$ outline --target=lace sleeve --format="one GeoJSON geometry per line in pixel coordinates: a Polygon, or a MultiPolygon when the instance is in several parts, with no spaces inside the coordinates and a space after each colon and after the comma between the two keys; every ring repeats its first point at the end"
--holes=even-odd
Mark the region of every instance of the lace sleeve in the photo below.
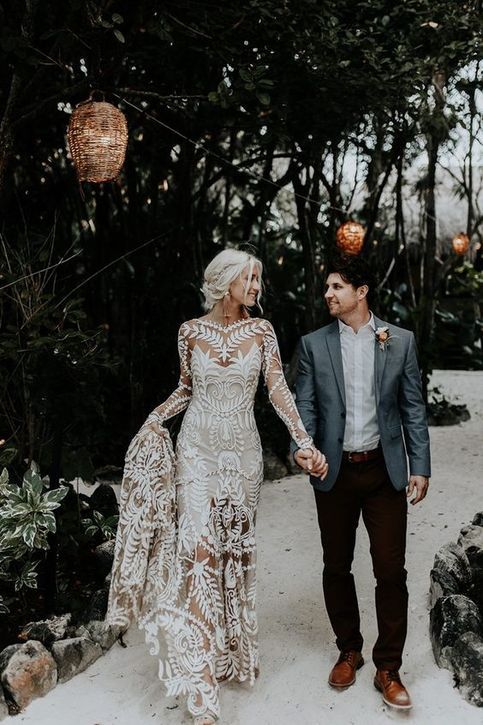
{"type": "Polygon", "coordinates": [[[270,401],[279,416],[287,427],[292,438],[299,448],[310,448],[314,445],[312,439],[307,433],[298,412],[295,402],[286,382],[283,371],[277,339],[272,325],[266,320],[263,341],[263,353],[262,370],[267,387],[270,401]]]}
{"type": "Polygon", "coordinates": [[[192,396],[190,362],[190,352],[188,341],[189,327],[187,323],[183,323],[179,329],[178,338],[178,349],[180,361],[180,374],[178,386],[164,402],[154,409],[147,419],[144,424],[149,426],[160,432],[159,428],[163,426],[164,422],[186,409],[192,396]]]}

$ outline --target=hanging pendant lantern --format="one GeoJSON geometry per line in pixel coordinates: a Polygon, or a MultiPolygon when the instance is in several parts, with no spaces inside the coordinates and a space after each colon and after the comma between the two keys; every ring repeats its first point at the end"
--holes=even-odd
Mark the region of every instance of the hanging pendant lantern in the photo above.
{"type": "Polygon", "coordinates": [[[97,183],[114,180],[119,174],[124,162],[128,137],[127,122],[123,113],[117,108],[111,104],[103,101],[96,101],[90,99],[76,106],[72,114],[68,130],[68,137],[70,149],[79,180],[97,183]]]}
{"type": "Polygon", "coordinates": [[[358,255],[361,251],[364,243],[365,229],[360,223],[353,221],[347,221],[339,227],[336,233],[336,238],[337,246],[345,253],[351,255],[358,255]]]}
{"type": "Polygon", "coordinates": [[[454,252],[458,255],[464,255],[468,251],[470,243],[469,237],[464,233],[459,233],[454,237],[452,241],[452,245],[454,252]]]}

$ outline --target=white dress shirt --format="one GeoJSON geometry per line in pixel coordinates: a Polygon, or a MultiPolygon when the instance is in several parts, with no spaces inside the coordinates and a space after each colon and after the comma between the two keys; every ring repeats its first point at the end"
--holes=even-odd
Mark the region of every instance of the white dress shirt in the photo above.
{"type": "Polygon", "coordinates": [[[375,393],[374,366],[375,342],[375,324],[372,312],[370,320],[355,333],[351,327],[339,320],[339,326],[344,378],[346,405],[346,421],[343,446],[345,451],[362,451],[373,450],[378,446],[380,438],[377,420],[375,393]]]}

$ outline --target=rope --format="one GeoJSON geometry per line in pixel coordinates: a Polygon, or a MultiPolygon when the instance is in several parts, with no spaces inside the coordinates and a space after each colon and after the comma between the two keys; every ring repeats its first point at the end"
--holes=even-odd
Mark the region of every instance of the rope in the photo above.
{"type": "MultiPolygon", "coordinates": [[[[148,118],[194,146],[197,149],[201,149],[204,155],[209,155],[240,173],[244,173],[257,180],[262,181],[279,189],[284,189],[285,187],[269,178],[248,169],[242,168],[243,162],[239,164],[234,163],[228,160],[219,154],[207,148],[201,143],[192,139],[173,127],[157,118],[144,109],[140,107],[123,97],[114,92],[111,94],[124,103],[133,108],[148,118]]],[[[292,190],[293,196],[312,204],[316,204],[319,209],[322,205],[321,201],[299,193],[292,190]]],[[[326,208],[341,212],[347,216],[348,210],[335,206],[329,205],[326,208]]]]}

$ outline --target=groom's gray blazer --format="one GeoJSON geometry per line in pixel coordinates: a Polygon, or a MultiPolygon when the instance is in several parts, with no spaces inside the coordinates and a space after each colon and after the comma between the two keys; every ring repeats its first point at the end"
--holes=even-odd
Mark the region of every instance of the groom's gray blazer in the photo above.
{"type": "MultiPolygon", "coordinates": [[[[374,340],[375,390],[377,417],[382,449],[386,465],[392,483],[397,490],[405,488],[408,483],[407,457],[409,461],[409,474],[430,476],[430,449],[425,406],[421,392],[421,382],[413,333],[385,322],[374,316],[376,327],[388,326],[390,337],[383,350],[374,340]]],[[[328,476],[324,480],[311,476],[310,480],[315,488],[326,492],[332,488],[338,475],[342,458],[346,411],[343,368],[338,320],[301,338],[299,350],[299,360],[296,387],[296,403],[305,427],[318,449],[325,454],[329,464],[328,476]]],[[[291,450],[297,450],[294,443],[291,450]]]]}

